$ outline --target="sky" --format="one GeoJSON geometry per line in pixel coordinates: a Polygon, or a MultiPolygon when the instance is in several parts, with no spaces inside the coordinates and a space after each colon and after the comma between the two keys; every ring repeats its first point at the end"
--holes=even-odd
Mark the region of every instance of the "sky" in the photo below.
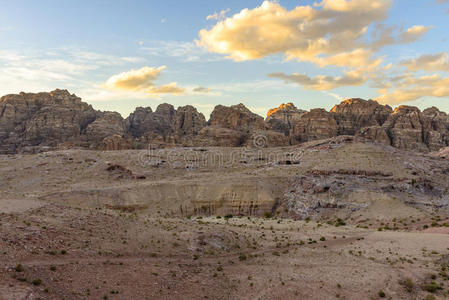
{"type": "Polygon", "coordinates": [[[346,98],[374,99],[383,104],[417,106],[422,109],[432,106],[449,113],[449,0],[336,0],[296,1],[290,0],[268,1],[238,0],[217,1],[203,0],[182,1],[124,0],[107,1],[31,0],[0,1],[0,95],[23,92],[36,92],[66,89],[80,97],[97,109],[119,111],[125,118],[138,106],[149,106],[155,109],[160,103],[169,103],[175,106],[193,105],[208,117],[216,104],[229,105],[243,103],[254,112],[264,116],[268,110],[285,102],[292,102],[300,109],[322,108],[329,109],[346,98]]]}

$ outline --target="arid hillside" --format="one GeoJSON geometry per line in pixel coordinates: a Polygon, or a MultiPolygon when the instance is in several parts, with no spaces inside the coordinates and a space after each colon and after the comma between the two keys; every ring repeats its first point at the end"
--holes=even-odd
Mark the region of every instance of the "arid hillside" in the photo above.
{"type": "Polygon", "coordinates": [[[429,154],[399,149],[359,137],[346,136],[307,142],[300,145],[274,148],[238,147],[202,147],[107,151],[71,149],[27,155],[0,155],[0,258],[1,264],[0,299],[192,299],[285,299],[290,298],[313,299],[377,299],[383,297],[399,299],[444,299],[448,296],[449,214],[449,164],[444,151],[429,154]]]}

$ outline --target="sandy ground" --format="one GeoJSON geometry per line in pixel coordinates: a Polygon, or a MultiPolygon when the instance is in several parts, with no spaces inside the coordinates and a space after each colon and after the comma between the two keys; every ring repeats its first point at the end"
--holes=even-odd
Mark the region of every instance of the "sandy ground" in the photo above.
{"type": "MultiPolygon", "coordinates": [[[[410,157],[416,163],[410,169],[407,160],[398,160],[397,155],[411,155],[400,152],[382,156],[382,148],[362,145],[347,145],[342,149],[310,149],[300,165],[245,163],[220,168],[209,165],[195,165],[193,171],[188,168],[143,166],[140,162],[142,154],[136,151],[102,152],[74,150],[26,156],[0,156],[1,187],[0,199],[0,299],[382,299],[449,299],[449,246],[448,213],[443,209],[425,209],[398,198],[360,191],[351,193],[345,201],[362,199],[371,205],[348,214],[323,211],[306,220],[300,220],[283,212],[283,206],[278,204],[280,213],[264,217],[262,209],[252,214],[224,218],[227,209],[237,209],[234,202],[241,197],[252,197],[253,192],[247,192],[253,180],[268,180],[257,192],[260,205],[269,205],[272,197],[277,197],[276,191],[266,194],[270,183],[282,189],[288,188],[288,181],[300,172],[347,167],[367,168],[393,173],[393,180],[431,171],[432,164],[446,167],[442,161],[429,160],[421,155],[410,157]],[[211,197],[217,192],[223,193],[217,199],[211,198],[210,202],[223,201],[223,205],[209,213],[193,213],[187,209],[195,206],[195,200],[183,200],[187,211],[180,212],[178,201],[202,193],[211,197]],[[132,171],[132,175],[122,170],[106,171],[108,166],[118,164],[132,171]],[[203,186],[204,181],[217,185],[209,190],[203,186]],[[188,182],[190,187],[171,191],[188,182]],[[232,182],[231,188],[218,189],[232,182]],[[162,191],[164,184],[169,191],[162,191]]],[[[435,171],[431,175],[435,185],[444,178],[435,171]]]]}

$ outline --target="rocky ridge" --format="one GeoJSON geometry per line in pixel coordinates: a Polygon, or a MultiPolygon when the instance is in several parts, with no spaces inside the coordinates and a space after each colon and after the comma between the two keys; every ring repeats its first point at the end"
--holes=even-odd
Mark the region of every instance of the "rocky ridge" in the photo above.
{"type": "Polygon", "coordinates": [[[292,103],[283,104],[269,111],[266,119],[252,112],[242,104],[228,106],[217,105],[211,114],[209,121],[195,108],[189,105],[176,109],[170,104],[160,104],[155,111],[148,107],[139,107],[124,120],[119,113],[97,111],[78,97],[65,90],[56,90],[48,93],[21,93],[17,95],[6,95],[0,99],[0,153],[31,153],[55,149],[64,149],[76,147],[104,150],[136,149],[147,148],[149,144],[163,147],[176,145],[183,146],[228,146],[232,147],[247,146],[264,147],[293,145],[313,140],[329,138],[341,135],[350,135],[362,137],[402,149],[422,151],[436,151],[449,146],[449,116],[434,107],[421,111],[413,106],[400,106],[394,109],[387,105],[381,105],[375,101],[356,98],[345,100],[328,111],[319,108],[307,111],[296,108],[292,103]]]}

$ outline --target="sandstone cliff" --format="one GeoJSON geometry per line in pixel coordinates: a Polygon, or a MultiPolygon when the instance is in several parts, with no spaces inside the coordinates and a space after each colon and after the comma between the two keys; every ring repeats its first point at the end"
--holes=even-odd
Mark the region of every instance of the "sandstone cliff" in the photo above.
{"type": "Polygon", "coordinates": [[[308,141],[333,137],[340,135],[352,135],[359,136],[399,148],[426,152],[438,150],[449,145],[449,116],[434,107],[422,111],[412,106],[400,106],[393,110],[390,106],[380,104],[375,101],[356,98],[345,100],[328,111],[323,109],[301,110],[291,103],[283,104],[269,111],[265,120],[260,116],[253,113],[242,104],[227,106],[217,105],[211,114],[209,121],[194,107],[189,105],[175,109],[171,104],[160,104],[154,112],[150,107],[145,108],[139,107],[124,120],[119,113],[97,111],[79,98],[65,90],[56,90],[49,93],[21,93],[17,95],[8,95],[0,98],[0,153],[34,152],[61,148],[82,147],[91,149],[112,150],[135,148],[146,148],[149,144],[163,146],[173,145],[188,146],[230,146],[267,147],[292,145],[308,141]]]}

